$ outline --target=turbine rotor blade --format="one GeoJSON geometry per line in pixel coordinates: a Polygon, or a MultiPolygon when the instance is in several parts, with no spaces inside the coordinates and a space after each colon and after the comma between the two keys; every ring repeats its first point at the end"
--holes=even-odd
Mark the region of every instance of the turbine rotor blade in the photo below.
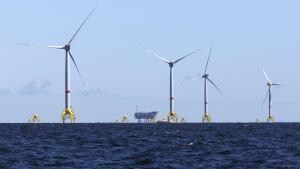
{"type": "Polygon", "coordinates": [[[223,96],[223,92],[211,81],[208,77],[207,80],[220,92],[223,96]]]}
{"type": "Polygon", "coordinates": [[[266,101],[269,94],[269,90],[268,90],[262,104],[262,107],[264,105],[266,101]]]}
{"type": "Polygon", "coordinates": [[[201,49],[198,49],[180,58],[175,61],[174,60],[174,64],[175,64],[188,56],[189,56],[199,51],[201,49]]]}
{"type": "Polygon", "coordinates": [[[194,81],[200,79],[202,77],[195,77],[184,81],[180,83],[182,85],[188,82],[194,81]]]}
{"type": "Polygon", "coordinates": [[[169,64],[170,62],[159,55],[153,51],[149,49],[145,48],[146,51],[151,54],[157,57],[163,61],[169,64]]]}
{"type": "Polygon", "coordinates": [[[39,45],[25,44],[19,44],[23,46],[34,47],[38,47],[49,48],[62,49],[65,47],[63,46],[53,46],[39,45]]]}
{"type": "Polygon", "coordinates": [[[70,40],[69,39],[68,45],[70,45],[81,29],[87,21],[89,18],[93,13],[97,7],[96,5],[81,24],[74,34],[70,40]]]}
{"type": "Polygon", "coordinates": [[[69,53],[69,54],[78,72],[81,80],[84,86],[85,86],[85,83],[80,72],[78,67],[72,54],[70,50],[69,53]]]}
{"type": "Polygon", "coordinates": [[[282,84],[277,83],[273,83],[270,85],[281,86],[282,84]]]}
{"type": "Polygon", "coordinates": [[[264,67],[262,70],[266,78],[270,83],[271,81],[267,75],[264,69],[264,67]]]}
{"type": "Polygon", "coordinates": [[[213,45],[210,50],[209,54],[206,65],[205,69],[204,74],[206,74],[209,62],[211,54],[213,47],[213,45]]]}

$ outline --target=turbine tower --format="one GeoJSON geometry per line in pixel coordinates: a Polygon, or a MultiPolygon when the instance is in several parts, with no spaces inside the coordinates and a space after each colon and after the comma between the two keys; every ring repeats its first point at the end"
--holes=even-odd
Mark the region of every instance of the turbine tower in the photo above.
{"type": "Polygon", "coordinates": [[[169,61],[159,55],[153,51],[148,49],[146,49],[148,52],[157,57],[169,65],[170,71],[170,98],[169,96],[170,105],[168,117],[168,122],[172,121],[177,122],[178,120],[177,115],[174,109],[174,98],[175,100],[174,93],[174,87],[173,82],[174,84],[173,75],[173,71],[174,65],[183,59],[190,55],[191,55],[196,52],[200,50],[201,49],[198,49],[178,59],[174,61],[169,61]]]}
{"type": "Polygon", "coordinates": [[[85,24],[94,11],[95,11],[96,7],[88,14],[88,15],[75,32],[69,41],[63,46],[53,46],[35,45],[25,44],[23,45],[28,46],[43,47],[48,48],[61,49],[65,50],[65,108],[63,112],[61,114],[61,119],[64,124],[67,119],[70,119],[71,123],[74,123],[76,119],[75,113],[72,108],[71,105],[71,81],[70,76],[71,72],[70,67],[70,59],[71,59],[75,66],[82,82],[85,87],[85,84],[76,62],[71,52],[71,45],[73,41],[81,29],[85,24]]]}
{"type": "Polygon", "coordinates": [[[268,96],[268,115],[267,122],[275,122],[274,115],[273,117],[271,109],[272,107],[272,102],[271,87],[274,86],[280,86],[281,84],[276,83],[272,83],[268,76],[267,75],[264,69],[262,69],[263,72],[268,82],[267,81],[268,90],[265,98],[263,104],[264,104],[268,96]]]}

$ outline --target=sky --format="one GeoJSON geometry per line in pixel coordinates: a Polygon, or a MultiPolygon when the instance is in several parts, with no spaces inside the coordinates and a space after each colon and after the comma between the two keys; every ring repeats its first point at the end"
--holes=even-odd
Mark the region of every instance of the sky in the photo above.
{"type": "Polygon", "coordinates": [[[231,0],[224,1],[218,0],[205,1],[201,0],[129,0],[125,1],[115,0],[90,0],[72,1],[46,0],[42,1],[32,0],[0,1],[0,17],[1,21],[0,42],[1,59],[0,66],[1,77],[0,90],[0,122],[27,122],[28,118],[35,113],[39,113],[42,122],[60,122],[60,114],[64,108],[64,50],[28,47],[17,45],[25,43],[51,45],[63,45],[67,43],[81,23],[94,6],[98,5],[97,9],[77,36],[72,45],[72,51],[87,85],[83,86],[74,66],[71,67],[72,90],[71,103],[77,117],[77,122],[113,122],[126,114],[131,122],[136,122],[133,116],[137,105],[140,111],[159,111],[158,119],[166,118],[169,108],[169,69],[168,65],[152,55],[146,52],[144,48],[152,49],[169,60],[175,60],[196,49],[202,49],[176,64],[174,69],[175,93],[175,109],[180,119],[184,117],[188,122],[200,122],[203,112],[203,79],[182,83],[186,80],[203,74],[210,47],[213,46],[208,72],[211,78],[223,92],[224,96],[209,84],[208,91],[208,108],[214,122],[254,122],[256,118],[266,122],[267,114],[267,104],[262,105],[267,89],[266,80],[262,72],[262,66],[272,81],[284,85],[272,88],[273,100],[273,114],[277,122],[300,122],[300,113],[298,109],[300,92],[300,61],[300,21],[300,0],[253,0],[249,1],[231,0]]]}

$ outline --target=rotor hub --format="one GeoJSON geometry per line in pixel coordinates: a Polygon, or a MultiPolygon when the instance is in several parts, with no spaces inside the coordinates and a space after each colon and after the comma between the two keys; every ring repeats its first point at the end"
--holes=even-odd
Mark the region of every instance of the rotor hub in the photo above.
{"type": "Polygon", "coordinates": [[[208,78],[209,74],[205,74],[201,77],[204,78],[208,78]]]}
{"type": "Polygon", "coordinates": [[[67,52],[70,51],[71,46],[68,44],[67,43],[64,47],[64,48],[67,52]]]}

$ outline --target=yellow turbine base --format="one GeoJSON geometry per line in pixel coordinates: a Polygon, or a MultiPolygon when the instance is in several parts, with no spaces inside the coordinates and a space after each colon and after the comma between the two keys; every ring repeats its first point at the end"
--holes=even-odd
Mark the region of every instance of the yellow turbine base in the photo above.
{"type": "Polygon", "coordinates": [[[39,123],[40,121],[40,117],[36,114],[35,114],[30,118],[29,118],[28,122],[31,123],[39,123]]]}
{"type": "Polygon", "coordinates": [[[274,119],[273,115],[269,115],[267,119],[267,122],[271,122],[274,123],[275,121],[275,117],[274,119]]]}
{"type": "Polygon", "coordinates": [[[173,122],[177,123],[178,122],[178,118],[176,112],[171,112],[169,113],[167,119],[168,117],[169,122],[173,122]]]}
{"type": "Polygon", "coordinates": [[[75,112],[71,109],[65,109],[61,114],[61,120],[64,124],[66,120],[69,119],[71,123],[75,123],[76,119],[75,112]]]}
{"type": "Polygon", "coordinates": [[[211,116],[209,113],[210,112],[207,112],[203,114],[205,115],[202,116],[202,122],[205,123],[211,123],[211,119],[212,121],[211,116]]]}
{"type": "Polygon", "coordinates": [[[127,116],[123,116],[121,120],[122,123],[128,123],[128,117],[127,116]]]}

